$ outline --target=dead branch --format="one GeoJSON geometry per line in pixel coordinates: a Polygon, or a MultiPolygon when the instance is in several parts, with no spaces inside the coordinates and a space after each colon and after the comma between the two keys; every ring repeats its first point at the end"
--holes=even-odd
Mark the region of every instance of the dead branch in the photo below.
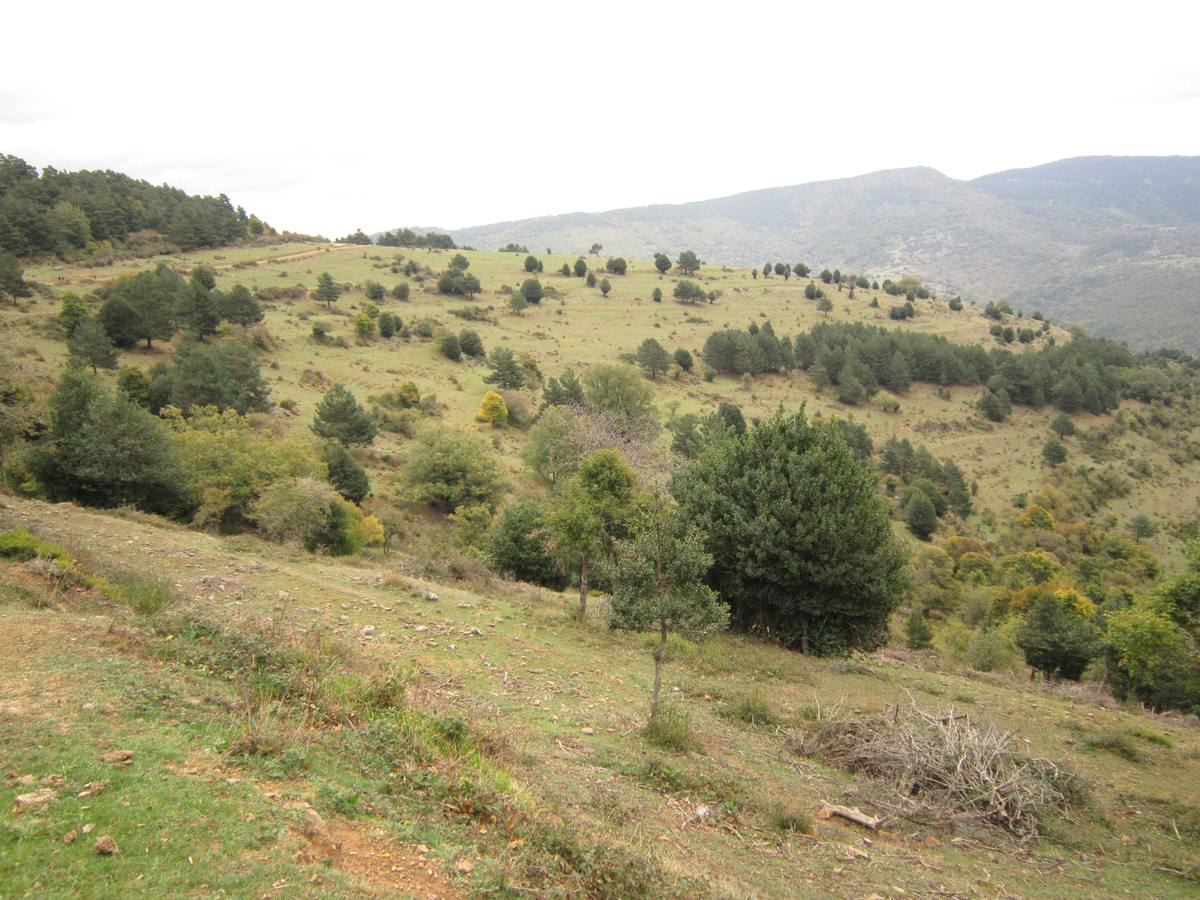
{"type": "Polygon", "coordinates": [[[818,814],[818,818],[827,819],[836,816],[876,831],[880,828],[881,819],[864,813],[856,807],[851,808],[822,801],[822,807],[818,814]]]}

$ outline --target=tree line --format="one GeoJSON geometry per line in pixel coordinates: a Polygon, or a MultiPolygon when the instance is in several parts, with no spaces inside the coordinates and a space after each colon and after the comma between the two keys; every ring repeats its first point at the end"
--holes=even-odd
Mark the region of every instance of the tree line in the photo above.
{"type": "Polygon", "coordinates": [[[791,338],[778,338],[768,322],[761,326],[753,323],[745,330],[727,329],[710,334],[704,349],[704,362],[719,374],[741,375],[798,368],[809,373],[820,386],[834,386],[843,402],[855,404],[882,389],[902,394],[915,382],[943,385],[980,385],[986,388],[979,407],[986,417],[1002,421],[1013,403],[1035,407],[1052,404],[1066,413],[1081,411],[1100,413],[1111,411],[1125,395],[1163,400],[1182,386],[1172,375],[1174,361],[1159,354],[1134,353],[1121,344],[1076,332],[1072,340],[1060,345],[1051,341],[1035,350],[1017,354],[1005,349],[956,344],[941,336],[902,331],[860,323],[823,323],[791,338]]]}
{"type": "Polygon", "coordinates": [[[41,171],[15,156],[0,155],[0,249],[21,257],[44,252],[63,254],[82,249],[94,241],[124,242],[134,231],[151,230],[163,233],[173,243],[186,250],[230,244],[251,237],[276,234],[268,224],[231,203],[227,196],[195,196],[166,185],[156,186],[113,171],[61,171],[49,166],[41,171]]]}

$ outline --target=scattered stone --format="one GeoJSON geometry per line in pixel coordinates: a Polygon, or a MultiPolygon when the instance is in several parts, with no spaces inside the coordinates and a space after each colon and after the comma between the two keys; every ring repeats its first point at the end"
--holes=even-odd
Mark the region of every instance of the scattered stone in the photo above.
{"type": "Polygon", "coordinates": [[[95,827],[94,823],[87,823],[80,828],[81,832],[86,835],[90,833],[95,827]]]}
{"type": "Polygon", "coordinates": [[[333,840],[324,819],[312,808],[307,806],[306,811],[306,820],[304,828],[304,834],[311,840],[329,843],[333,840]]]}
{"type": "Polygon", "coordinates": [[[27,786],[35,784],[37,780],[36,776],[32,774],[26,774],[16,778],[16,784],[19,786],[27,786]]]}
{"type": "Polygon", "coordinates": [[[104,762],[120,764],[129,764],[133,759],[134,755],[133,751],[127,750],[117,750],[108,752],[100,755],[99,759],[104,762]]]}
{"type": "Polygon", "coordinates": [[[427,591],[424,596],[424,599],[431,602],[440,600],[439,595],[431,591],[427,591]]]}
{"type": "Polygon", "coordinates": [[[63,836],[62,841],[65,844],[69,845],[74,843],[77,838],[78,834],[77,830],[73,829],[63,836]]]}
{"type": "Polygon", "coordinates": [[[283,590],[277,591],[277,602],[281,603],[287,603],[291,601],[291,596],[289,592],[283,590]]]}
{"type": "Polygon", "coordinates": [[[97,839],[94,845],[94,849],[97,854],[104,856],[110,856],[119,853],[119,847],[113,838],[107,835],[103,835],[97,839]]]}
{"type": "Polygon", "coordinates": [[[368,625],[361,629],[361,634],[366,637],[374,636],[376,632],[376,627],[368,625]]]}
{"type": "Polygon", "coordinates": [[[36,791],[16,796],[13,813],[18,815],[23,813],[39,811],[58,799],[55,790],[43,788],[36,791]]]}
{"type": "Polygon", "coordinates": [[[96,781],[85,784],[84,789],[76,795],[80,798],[87,798],[99,795],[108,787],[105,782],[96,781]]]}
{"type": "Polygon", "coordinates": [[[428,627],[424,625],[417,625],[413,627],[416,632],[428,632],[428,627]]]}
{"type": "Polygon", "coordinates": [[[482,630],[477,627],[471,627],[462,633],[467,636],[482,636],[483,634],[482,630]]]}
{"type": "Polygon", "coordinates": [[[594,729],[589,726],[584,726],[581,730],[584,735],[590,735],[594,734],[594,729]]]}
{"type": "Polygon", "coordinates": [[[459,872],[465,874],[470,874],[473,870],[473,864],[470,860],[462,859],[457,862],[455,869],[459,872]]]}
{"type": "Polygon", "coordinates": [[[82,705],[81,709],[86,712],[90,712],[96,710],[96,705],[90,702],[82,705]]]}
{"type": "Polygon", "coordinates": [[[43,777],[40,781],[42,785],[55,788],[60,787],[66,783],[66,777],[60,774],[50,774],[43,777]]]}

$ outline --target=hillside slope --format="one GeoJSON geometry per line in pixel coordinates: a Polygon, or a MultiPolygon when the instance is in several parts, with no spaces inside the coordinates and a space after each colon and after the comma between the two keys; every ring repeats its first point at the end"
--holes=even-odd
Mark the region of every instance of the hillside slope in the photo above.
{"type": "Polygon", "coordinates": [[[707,201],[545,217],[452,231],[459,242],[490,250],[512,241],[562,252],[583,252],[596,241],[608,252],[643,257],[690,247],[714,263],[753,264],[784,259],[875,275],[915,274],[947,293],[985,299],[1009,295],[1016,304],[1079,324],[1100,335],[1123,339],[1138,347],[1167,345],[1191,351],[1200,350],[1200,319],[1192,315],[1200,283],[1200,157],[1088,157],[958,181],[927,168],[896,169],[846,179],[759,190],[707,201]],[[1139,294],[1135,315],[1130,315],[1130,294],[1139,294]]]}
{"type": "Polygon", "coordinates": [[[0,661],[0,765],[14,774],[0,789],[4,809],[44,784],[58,797],[40,811],[0,815],[0,893],[18,895],[47,886],[120,892],[273,894],[289,883],[295,896],[459,896],[469,892],[514,896],[908,896],[918,894],[1064,897],[1091,893],[1181,897],[1194,894],[1200,756],[1195,729],[1175,719],[1107,707],[1083,692],[1029,684],[1025,679],[930,672],[895,652],[856,661],[810,659],[733,635],[675,647],[667,671],[667,690],[690,714],[703,743],[699,752],[664,754],[639,738],[652,667],[647,647],[603,628],[603,603],[585,624],[571,616],[571,598],[492,580],[439,585],[410,575],[420,562],[402,555],[357,562],[332,561],[244,537],[220,539],[139,515],[108,514],[5,498],[0,528],[23,526],[68,548],[85,570],[145,579],[169,565],[174,598],[163,610],[140,614],[8,559],[0,575],[0,632],[22,662],[0,661]],[[788,739],[816,717],[869,714],[910,699],[998,723],[1032,753],[1062,761],[1088,779],[1094,799],[1069,815],[1046,818],[1043,838],[1023,843],[997,829],[961,823],[952,830],[895,816],[875,784],[791,751],[788,739]],[[818,820],[807,835],[778,828],[780,807],[807,818],[826,800],[880,811],[885,828],[869,833],[838,819],[818,820]],[[745,697],[769,697],[771,725],[748,723],[735,712],[745,697]],[[355,684],[389,684],[401,678],[403,699],[354,693],[355,684]],[[105,859],[91,849],[99,834],[113,838],[121,852],[105,859]],[[1125,757],[1104,748],[1114,732],[1136,742],[1125,757]],[[132,753],[125,766],[101,758],[110,749],[132,753]],[[289,698],[297,683],[313,693],[289,698]]]}

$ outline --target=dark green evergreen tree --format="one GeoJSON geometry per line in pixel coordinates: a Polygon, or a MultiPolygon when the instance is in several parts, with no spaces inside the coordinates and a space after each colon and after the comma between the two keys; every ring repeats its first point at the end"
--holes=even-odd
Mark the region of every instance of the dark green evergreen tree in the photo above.
{"type": "Polygon", "coordinates": [[[346,446],[370,444],[376,436],[377,428],[374,418],[361,405],[352,392],[341,384],[337,384],[326,393],[317,408],[312,429],[318,436],[337,441],[346,446]]]}

